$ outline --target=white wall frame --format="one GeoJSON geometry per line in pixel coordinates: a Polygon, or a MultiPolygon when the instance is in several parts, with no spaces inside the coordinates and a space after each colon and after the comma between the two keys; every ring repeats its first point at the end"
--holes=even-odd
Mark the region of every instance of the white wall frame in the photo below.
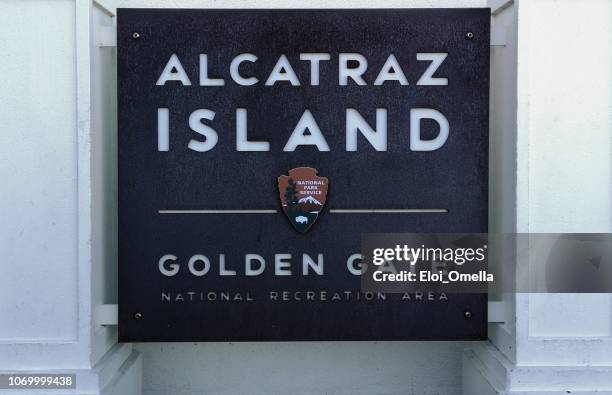
{"type": "MultiPolygon", "coordinates": [[[[100,275],[109,262],[100,261],[101,241],[97,234],[98,219],[107,213],[94,192],[96,164],[92,159],[99,136],[116,134],[116,125],[100,129],[97,120],[110,116],[94,109],[99,87],[93,81],[99,75],[92,51],[93,22],[97,6],[86,0],[7,0],[0,3],[0,49],[11,56],[5,57],[0,70],[10,78],[0,94],[2,126],[2,179],[10,193],[1,197],[5,222],[14,231],[1,233],[4,275],[0,278],[2,323],[0,327],[0,373],[76,373],[77,388],[64,393],[87,394],[140,394],[141,359],[130,344],[116,344],[116,330],[97,325],[94,321],[94,306],[104,302],[106,282],[100,275]]],[[[57,390],[36,390],[38,394],[57,393],[57,390]]],[[[114,107],[114,103],[107,103],[102,112],[114,107]]]]}
{"type": "MultiPolygon", "coordinates": [[[[512,77],[515,86],[504,110],[495,99],[501,91],[493,92],[491,117],[492,139],[500,138],[499,132],[515,125],[515,167],[507,163],[506,172],[515,172],[516,188],[504,209],[514,221],[514,230],[519,233],[572,232],[610,232],[612,221],[610,202],[610,159],[612,122],[610,118],[612,99],[608,92],[612,82],[611,38],[612,3],[605,1],[580,2],[539,0],[535,1],[515,0],[498,7],[492,23],[515,25],[503,51],[513,51],[504,55],[493,53],[492,90],[498,89],[500,75],[512,77]],[[505,56],[516,57],[514,62],[495,62],[505,56]],[[583,74],[576,74],[582,65],[581,58],[588,64],[583,74]],[[506,118],[505,111],[514,107],[516,111],[511,118],[506,118]],[[588,200],[580,199],[586,192],[588,200]],[[581,55],[567,58],[572,53],[581,55]]],[[[577,394],[612,393],[612,311],[609,294],[517,294],[504,296],[508,309],[506,323],[490,329],[490,342],[475,344],[464,357],[464,394],[577,394]]],[[[512,229],[512,221],[503,221],[504,214],[493,218],[497,232],[512,229]]],[[[513,190],[498,184],[491,194],[500,196],[513,190]]],[[[507,174],[502,170],[496,176],[507,174]]]]}

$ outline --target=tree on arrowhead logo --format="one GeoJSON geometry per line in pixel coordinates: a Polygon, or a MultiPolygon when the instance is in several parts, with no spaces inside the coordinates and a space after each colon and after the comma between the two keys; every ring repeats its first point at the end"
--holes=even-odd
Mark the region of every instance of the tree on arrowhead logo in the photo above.
{"type": "Polygon", "coordinates": [[[298,232],[303,233],[307,232],[315,222],[322,210],[326,201],[326,197],[328,190],[328,178],[317,176],[318,170],[308,167],[299,167],[289,170],[289,175],[278,176],[278,184],[281,207],[293,226],[298,232]]]}

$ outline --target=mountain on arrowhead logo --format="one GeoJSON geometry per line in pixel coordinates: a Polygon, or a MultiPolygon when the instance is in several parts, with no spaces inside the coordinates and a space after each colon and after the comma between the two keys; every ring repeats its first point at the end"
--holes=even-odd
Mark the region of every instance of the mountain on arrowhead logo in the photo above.
{"type": "Polygon", "coordinates": [[[281,207],[293,226],[298,232],[303,233],[307,232],[315,222],[322,210],[326,201],[326,197],[328,190],[328,178],[317,176],[318,170],[308,167],[299,167],[289,170],[289,175],[283,175],[278,178],[278,184],[281,207]]]}

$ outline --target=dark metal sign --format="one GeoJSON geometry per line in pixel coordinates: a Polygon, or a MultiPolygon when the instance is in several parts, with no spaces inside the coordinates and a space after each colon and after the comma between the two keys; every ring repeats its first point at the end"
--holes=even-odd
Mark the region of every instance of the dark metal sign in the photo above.
{"type": "Polygon", "coordinates": [[[119,228],[119,335],[121,341],[396,340],[469,340],[486,338],[486,295],[422,293],[389,294],[360,291],[362,233],[487,232],[489,9],[295,10],[202,10],[124,9],[118,10],[119,228]]]}

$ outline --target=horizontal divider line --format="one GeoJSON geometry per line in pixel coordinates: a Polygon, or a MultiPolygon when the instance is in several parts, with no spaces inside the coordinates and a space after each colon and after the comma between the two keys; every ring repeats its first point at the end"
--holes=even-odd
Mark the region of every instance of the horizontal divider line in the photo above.
{"type": "Polygon", "coordinates": [[[330,209],[330,213],[372,213],[376,214],[383,213],[448,213],[448,209],[330,209]]]}
{"type": "Polygon", "coordinates": [[[210,210],[159,210],[158,213],[161,214],[275,214],[279,212],[277,210],[261,209],[255,209],[214,209],[210,210]]]}
{"type": "MultiPolygon", "coordinates": [[[[278,210],[270,209],[212,209],[208,210],[204,209],[195,209],[179,210],[172,209],[168,210],[158,210],[158,214],[274,214],[278,213],[278,210]]],[[[448,209],[330,209],[329,212],[333,214],[335,213],[342,214],[375,214],[398,213],[448,213],[448,209]]]]}

